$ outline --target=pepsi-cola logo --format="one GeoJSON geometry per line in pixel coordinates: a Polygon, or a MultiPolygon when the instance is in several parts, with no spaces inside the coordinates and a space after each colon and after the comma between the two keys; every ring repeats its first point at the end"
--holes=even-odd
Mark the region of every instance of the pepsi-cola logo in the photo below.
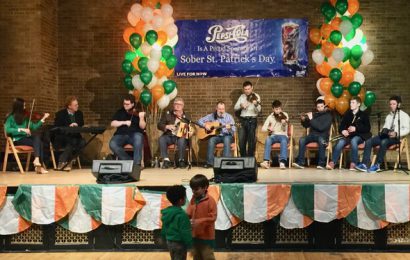
{"type": "Polygon", "coordinates": [[[221,25],[214,25],[209,28],[208,31],[209,36],[206,37],[206,42],[211,43],[215,42],[220,43],[226,43],[231,41],[235,41],[239,43],[243,43],[247,41],[249,36],[249,30],[246,29],[246,26],[241,24],[242,25],[237,25],[232,27],[226,28],[225,28],[221,25]]]}

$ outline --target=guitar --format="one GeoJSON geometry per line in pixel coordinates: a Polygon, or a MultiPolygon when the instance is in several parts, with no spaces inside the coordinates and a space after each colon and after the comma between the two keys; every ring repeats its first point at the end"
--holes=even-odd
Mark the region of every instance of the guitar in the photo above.
{"type": "Polygon", "coordinates": [[[198,139],[203,140],[208,138],[212,136],[215,136],[219,134],[221,129],[227,127],[228,125],[232,127],[234,124],[223,125],[219,122],[217,121],[213,121],[215,122],[209,122],[205,123],[210,129],[209,131],[205,129],[206,128],[202,126],[197,123],[193,122],[195,125],[199,126],[199,127],[196,134],[198,138],[198,139]]]}

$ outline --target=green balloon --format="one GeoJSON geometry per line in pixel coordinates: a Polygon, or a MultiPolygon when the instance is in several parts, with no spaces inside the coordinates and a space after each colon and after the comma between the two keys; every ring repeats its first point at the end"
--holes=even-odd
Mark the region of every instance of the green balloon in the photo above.
{"type": "Polygon", "coordinates": [[[344,62],[350,59],[351,53],[350,49],[347,47],[343,47],[342,49],[344,53],[344,55],[343,62],[344,62]]]}
{"type": "Polygon", "coordinates": [[[140,77],[141,81],[146,85],[148,85],[151,81],[153,76],[152,72],[147,69],[141,72],[140,77]]]}
{"type": "Polygon", "coordinates": [[[151,45],[152,45],[157,41],[158,37],[158,35],[156,31],[154,30],[150,30],[146,33],[145,37],[146,41],[151,45]]]}
{"type": "Polygon", "coordinates": [[[176,87],[176,83],[172,80],[168,80],[164,82],[163,85],[164,89],[166,94],[170,94],[176,87]]]}
{"type": "Polygon", "coordinates": [[[166,61],[166,65],[169,69],[173,69],[176,65],[177,63],[177,59],[175,55],[171,55],[166,61]]]}
{"type": "Polygon", "coordinates": [[[151,103],[152,99],[152,95],[151,95],[150,91],[149,91],[146,89],[144,89],[140,95],[140,99],[141,103],[145,106],[147,106],[151,103]]]}
{"type": "Polygon", "coordinates": [[[351,57],[355,59],[355,60],[359,60],[362,57],[363,53],[362,47],[359,45],[355,45],[351,50],[351,57]]]}
{"type": "Polygon", "coordinates": [[[319,44],[314,48],[317,49],[321,49],[322,45],[323,44],[319,44]]]}
{"type": "Polygon", "coordinates": [[[366,107],[370,107],[371,106],[375,103],[376,99],[376,97],[375,93],[371,91],[367,91],[365,94],[365,98],[364,103],[366,106],[366,107]]]}
{"type": "Polygon", "coordinates": [[[330,3],[326,2],[321,5],[321,13],[325,16],[327,20],[331,20],[336,14],[336,10],[335,9],[330,3]]]}
{"type": "Polygon", "coordinates": [[[350,17],[346,16],[342,16],[341,19],[342,21],[349,20],[350,22],[350,17]]]}
{"type": "Polygon", "coordinates": [[[348,4],[347,0],[338,0],[335,5],[335,8],[339,14],[343,15],[347,10],[348,8],[348,4]]]}
{"type": "Polygon", "coordinates": [[[361,59],[355,59],[352,57],[350,57],[349,61],[351,66],[356,69],[361,65],[361,59]]]}
{"type": "Polygon", "coordinates": [[[334,83],[331,88],[331,93],[337,98],[339,98],[343,93],[343,87],[342,85],[338,83],[334,83]]]}
{"type": "Polygon", "coordinates": [[[354,81],[350,83],[348,89],[349,93],[353,96],[355,96],[359,94],[361,89],[361,84],[358,82],[354,81]]]}
{"type": "Polygon", "coordinates": [[[132,77],[130,75],[126,75],[123,81],[125,86],[128,90],[133,90],[134,88],[133,84],[132,83],[132,77]]]}
{"type": "Polygon", "coordinates": [[[329,78],[333,80],[332,81],[335,83],[338,83],[340,80],[342,76],[342,74],[341,70],[337,68],[333,68],[330,72],[329,74],[329,78]]]}
{"type": "Polygon", "coordinates": [[[135,52],[131,51],[127,51],[125,54],[125,60],[127,60],[131,62],[136,58],[137,54],[135,52]]]}
{"type": "Polygon", "coordinates": [[[168,46],[170,45],[166,45],[164,46],[163,46],[161,51],[162,53],[162,57],[166,60],[173,54],[173,50],[172,47],[168,46]]]}
{"type": "Polygon", "coordinates": [[[138,61],[138,66],[140,69],[142,71],[147,69],[148,58],[146,57],[141,57],[138,61]]]}
{"type": "Polygon", "coordinates": [[[347,34],[346,35],[345,37],[346,41],[349,41],[353,39],[355,35],[356,32],[354,28],[347,34]]]}
{"type": "Polygon", "coordinates": [[[124,72],[128,74],[132,72],[133,71],[133,67],[131,61],[127,60],[124,60],[122,63],[122,68],[123,72],[124,72]]]}
{"type": "Polygon", "coordinates": [[[351,22],[353,26],[353,28],[358,29],[356,28],[360,27],[363,21],[363,19],[362,15],[361,15],[357,13],[355,14],[351,17],[351,22]]]}
{"type": "Polygon", "coordinates": [[[136,33],[132,33],[134,34],[131,34],[130,39],[129,37],[130,43],[135,49],[138,49],[140,46],[142,42],[142,38],[140,34],[136,33]]]}
{"type": "Polygon", "coordinates": [[[336,30],[335,30],[331,32],[330,37],[330,41],[337,46],[341,42],[342,38],[342,33],[340,31],[336,30]]]}

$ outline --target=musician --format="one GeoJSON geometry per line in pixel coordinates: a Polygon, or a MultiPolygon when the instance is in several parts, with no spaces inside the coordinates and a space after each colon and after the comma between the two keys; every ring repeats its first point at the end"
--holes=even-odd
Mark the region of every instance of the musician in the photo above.
{"type": "Polygon", "coordinates": [[[267,118],[262,128],[263,132],[269,131],[269,136],[265,139],[264,157],[264,161],[259,165],[262,167],[267,169],[270,167],[271,149],[272,144],[276,143],[280,143],[280,147],[279,164],[281,170],[286,168],[285,164],[287,160],[287,147],[289,142],[287,133],[288,125],[288,120],[289,118],[287,113],[282,111],[282,103],[278,100],[274,100],[272,103],[272,112],[267,118]]]}
{"type": "Polygon", "coordinates": [[[42,167],[43,161],[43,148],[44,146],[39,135],[31,133],[40,128],[44,124],[45,120],[49,117],[49,113],[45,113],[42,117],[38,122],[32,122],[30,116],[30,111],[28,114],[25,110],[25,103],[24,99],[20,98],[15,98],[13,102],[12,111],[11,113],[7,115],[5,123],[5,131],[7,135],[12,138],[14,145],[20,145],[29,146],[33,147],[34,153],[34,159],[33,164],[35,168],[36,173],[40,174],[44,174],[48,172],[45,168],[42,167]]]}
{"type": "Polygon", "coordinates": [[[233,141],[234,134],[236,130],[235,123],[233,118],[231,114],[225,112],[225,103],[222,101],[218,101],[217,103],[215,112],[207,115],[198,120],[198,124],[203,127],[208,131],[211,131],[210,123],[217,121],[222,127],[220,132],[218,135],[210,137],[208,141],[207,156],[207,161],[204,166],[204,168],[208,168],[213,166],[215,145],[219,143],[224,143],[223,156],[226,157],[231,157],[231,145],[233,141]]]}
{"type": "Polygon", "coordinates": [[[333,170],[336,162],[337,162],[344,147],[349,144],[351,145],[351,161],[350,165],[349,170],[355,170],[355,167],[358,162],[358,145],[368,140],[371,136],[371,128],[369,118],[367,114],[359,109],[361,104],[361,97],[352,97],[350,101],[350,110],[345,113],[343,117],[339,126],[339,132],[342,137],[338,142],[333,149],[332,159],[326,167],[329,170],[333,170]]]}
{"type": "Polygon", "coordinates": [[[146,126],[145,112],[139,112],[135,107],[135,97],[132,95],[128,95],[123,98],[123,107],[117,111],[114,115],[112,119],[111,126],[117,128],[117,129],[110,141],[109,146],[113,153],[118,156],[119,160],[134,160],[134,167],[141,165],[143,145],[143,133],[146,126]],[[130,157],[124,149],[125,144],[129,144],[133,146],[133,158],[130,157]]]}
{"type": "MultiPolygon", "coordinates": [[[[178,166],[181,168],[185,168],[186,164],[184,160],[184,152],[188,141],[185,136],[177,137],[175,134],[178,124],[183,123],[189,123],[190,119],[189,115],[185,113],[184,108],[184,102],[182,98],[178,97],[174,99],[173,105],[173,109],[167,111],[162,115],[157,127],[159,130],[163,131],[163,135],[159,139],[160,153],[163,160],[162,168],[167,169],[171,164],[170,160],[168,156],[168,145],[172,144],[176,144],[178,151],[178,159],[179,157],[178,166]]],[[[190,126],[187,124],[188,128],[190,126]]]]}
{"type": "Polygon", "coordinates": [[[310,143],[318,143],[318,160],[317,169],[325,169],[326,161],[325,154],[328,141],[329,137],[329,132],[331,127],[332,121],[332,116],[330,112],[326,110],[324,100],[318,99],[316,102],[316,108],[317,112],[313,113],[309,112],[306,114],[301,116],[301,123],[304,128],[309,128],[310,130],[309,135],[299,138],[299,153],[297,157],[296,162],[291,165],[295,167],[300,169],[304,168],[305,157],[306,145],[310,143]]]}
{"type": "Polygon", "coordinates": [[[238,132],[239,136],[239,141],[240,153],[242,157],[249,156],[253,157],[255,153],[256,141],[257,115],[261,112],[260,96],[256,93],[253,92],[253,84],[249,81],[245,81],[243,84],[243,93],[238,99],[234,107],[234,111],[240,111],[240,122],[241,126],[238,132]]]}
{"type": "Polygon", "coordinates": [[[408,114],[400,109],[401,97],[397,96],[392,96],[389,100],[390,113],[386,117],[382,132],[378,135],[374,136],[370,139],[366,141],[363,156],[363,161],[356,166],[356,170],[365,172],[367,171],[373,173],[380,171],[380,165],[383,161],[387,150],[390,146],[395,144],[399,144],[401,139],[409,134],[410,130],[409,128],[410,122],[410,118],[408,114]],[[380,146],[377,155],[375,164],[369,168],[368,167],[371,161],[370,159],[372,148],[376,146],[380,146]],[[400,118],[400,132],[398,123],[400,118]]]}
{"type": "MultiPolygon", "coordinates": [[[[59,161],[58,163],[57,170],[62,170],[65,165],[67,166],[63,169],[66,171],[70,171],[72,167],[72,163],[73,155],[77,153],[83,148],[86,142],[82,137],[80,133],[60,134],[57,133],[54,137],[53,145],[58,149],[65,149],[59,157],[59,161]]],[[[83,113],[79,109],[79,105],[77,96],[67,96],[65,103],[65,107],[56,113],[55,117],[54,126],[57,127],[82,127],[84,124],[83,113]]]]}

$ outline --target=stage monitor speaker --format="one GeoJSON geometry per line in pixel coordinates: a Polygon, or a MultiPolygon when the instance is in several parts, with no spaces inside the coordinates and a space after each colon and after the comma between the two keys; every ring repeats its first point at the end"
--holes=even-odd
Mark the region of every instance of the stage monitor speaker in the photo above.
{"type": "Polygon", "coordinates": [[[97,183],[102,183],[106,184],[113,183],[123,183],[130,182],[139,181],[141,172],[141,167],[138,165],[134,165],[132,160],[93,160],[92,167],[92,174],[96,177],[97,183]]]}
{"type": "Polygon", "coordinates": [[[258,169],[255,157],[239,157],[235,158],[219,157],[214,158],[214,164],[213,168],[214,172],[214,181],[218,183],[220,182],[225,183],[235,183],[256,182],[257,178],[258,169]]]}

